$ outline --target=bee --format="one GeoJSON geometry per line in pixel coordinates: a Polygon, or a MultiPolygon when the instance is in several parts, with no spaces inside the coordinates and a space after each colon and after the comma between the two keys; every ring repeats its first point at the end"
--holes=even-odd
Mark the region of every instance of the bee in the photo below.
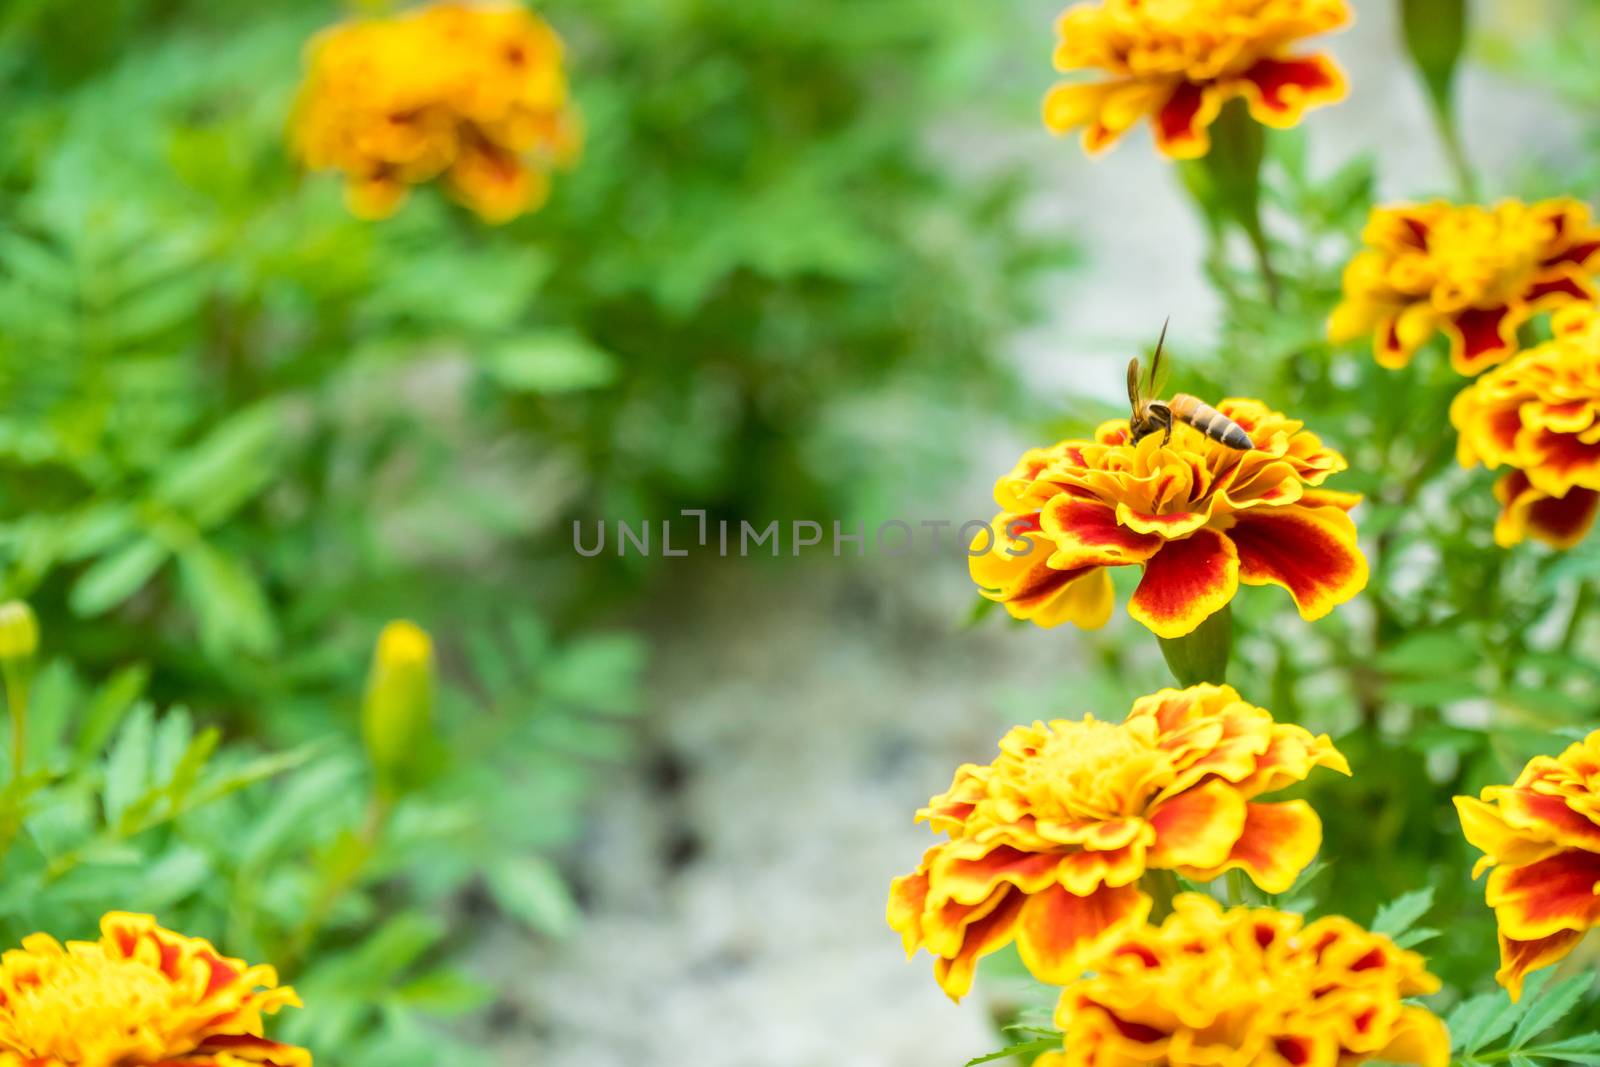
{"type": "Polygon", "coordinates": [[[1212,440],[1234,450],[1251,450],[1254,444],[1240,425],[1212,406],[1189,394],[1176,394],[1168,402],[1157,398],[1164,376],[1161,356],[1168,323],[1164,323],[1152,360],[1149,375],[1142,390],[1140,386],[1140,362],[1137,356],[1130,360],[1127,373],[1129,398],[1132,410],[1129,421],[1131,441],[1135,443],[1149,434],[1159,430],[1163,432],[1163,446],[1169,442],[1175,420],[1188,424],[1212,440]]]}

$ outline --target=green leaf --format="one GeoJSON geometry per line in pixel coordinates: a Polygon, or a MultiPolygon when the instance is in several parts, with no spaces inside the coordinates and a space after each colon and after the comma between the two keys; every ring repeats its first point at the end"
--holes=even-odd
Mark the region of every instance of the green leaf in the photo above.
{"type": "Polygon", "coordinates": [[[1511,1036],[1510,1045],[1514,1048],[1520,1048],[1530,1040],[1557,1023],[1573,1010],[1593,985],[1593,974],[1580,974],[1559,983],[1532,1001],[1511,1036]]]}
{"type": "Polygon", "coordinates": [[[202,530],[224,519],[274,479],[284,424],[276,405],[263,404],[231,416],[200,443],[178,454],[178,459],[162,471],[155,488],[155,498],[189,515],[202,530]]]}
{"type": "Polygon", "coordinates": [[[488,870],[487,884],[497,904],[515,918],[535,930],[554,937],[566,936],[575,925],[578,917],[577,907],[566,884],[552,863],[540,857],[530,855],[506,858],[488,870]]]}
{"type": "Polygon", "coordinates": [[[215,654],[224,655],[230,652],[243,652],[259,656],[268,655],[278,647],[278,633],[266,596],[253,576],[242,563],[223,554],[201,539],[184,546],[178,557],[184,587],[197,612],[202,643],[215,654]]]}
{"type": "Polygon", "coordinates": [[[146,789],[155,721],[152,707],[147,703],[140,703],[123,726],[106,759],[104,781],[103,800],[108,824],[115,826],[146,789]]]}
{"type": "Polygon", "coordinates": [[[69,603],[76,616],[94,617],[112,609],[130,597],[146,584],[168,558],[168,549],[157,541],[145,537],[109,555],[102,557],[80,575],[69,594],[69,603]]]}
{"type": "Polygon", "coordinates": [[[1524,1056],[1553,1059],[1562,1062],[1592,1065],[1600,1064],[1600,1032],[1591,1032],[1540,1046],[1523,1048],[1519,1050],[1524,1056]]]}
{"type": "Polygon", "coordinates": [[[405,983],[394,993],[398,998],[415,1007],[431,1012],[443,1014],[460,1014],[478,1009],[492,1002],[497,991],[492,984],[475,980],[456,970],[435,970],[405,983]]]}
{"type": "Polygon", "coordinates": [[[484,366],[488,373],[505,388],[515,391],[539,393],[565,393],[608,386],[617,379],[618,369],[615,357],[575,333],[560,330],[523,336],[489,351],[484,366]]]}
{"type": "Polygon", "coordinates": [[[1525,984],[1523,998],[1514,1004],[1504,989],[1473,997],[1457,1005],[1446,1021],[1452,1040],[1452,1049],[1472,1054],[1507,1033],[1517,1022],[1541,993],[1550,972],[1535,973],[1525,984]]]}
{"type": "Polygon", "coordinates": [[[1397,947],[1410,949],[1441,936],[1439,929],[1418,927],[1392,938],[1397,947]]]}
{"type": "Polygon", "coordinates": [[[1025,1062],[1031,1062],[1034,1056],[1051,1051],[1059,1051],[1062,1047],[1062,1038],[1059,1034],[1053,1037],[1036,1039],[1011,1045],[997,1051],[973,1058],[967,1061],[964,1067],[968,1067],[1014,1057],[1020,1058],[1025,1062]]]}
{"type": "Polygon", "coordinates": [[[1387,935],[1392,939],[1410,930],[1433,906],[1434,890],[1431,886],[1407,893],[1379,908],[1370,927],[1372,932],[1387,935]]]}
{"type": "Polygon", "coordinates": [[[117,671],[93,696],[78,728],[75,740],[75,755],[79,762],[87,761],[97,754],[130,708],[143,693],[150,676],[149,668],[141,663],[117,671]]]}

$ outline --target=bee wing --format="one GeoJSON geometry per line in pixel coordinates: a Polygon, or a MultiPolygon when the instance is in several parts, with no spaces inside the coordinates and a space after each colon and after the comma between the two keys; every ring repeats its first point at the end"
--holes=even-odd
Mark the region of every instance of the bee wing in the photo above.
{"type": "Polygon", "coordinates": [[[1137,412],[1140,406],[1139,390],[1140,363],[1138,357],[1133,357],[1129,363],[1127,371],[1127,381],[1130,404],[1133,411],[1137,412]]]}
{"type": "Polygon", "coordinates": [[[1146,394],[1151,397],[1158,397],[1162,395],[1170,369],[1170,361],[1162,361],[1165,335],[1170,321],[1170,316],[1164,323],[1153,354],[1146,394]]]}

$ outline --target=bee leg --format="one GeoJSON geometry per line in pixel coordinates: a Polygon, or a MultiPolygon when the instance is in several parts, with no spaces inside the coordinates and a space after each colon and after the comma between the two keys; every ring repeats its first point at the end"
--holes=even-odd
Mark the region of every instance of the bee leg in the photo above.
{"type": "Polygon", "coordinates": [[[1165,424],[1162,444],[1163,448],[1169,445],[1173,430],[1173,424],[1170,419],[1165,424]]]}

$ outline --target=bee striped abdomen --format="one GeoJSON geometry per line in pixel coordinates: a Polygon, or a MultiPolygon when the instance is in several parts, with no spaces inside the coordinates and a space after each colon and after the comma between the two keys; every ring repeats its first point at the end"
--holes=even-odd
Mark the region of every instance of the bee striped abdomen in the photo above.
{"type": "Polygon", "coordinates": [[[1210,405],[1189,394],[1176,394],[1169,403],[1170,411],[1178,419],[1198,430],[1214,441],[1237,450],[1248,450],[1253,448],[1253,442],[1240,425],[1210,405]]]}

